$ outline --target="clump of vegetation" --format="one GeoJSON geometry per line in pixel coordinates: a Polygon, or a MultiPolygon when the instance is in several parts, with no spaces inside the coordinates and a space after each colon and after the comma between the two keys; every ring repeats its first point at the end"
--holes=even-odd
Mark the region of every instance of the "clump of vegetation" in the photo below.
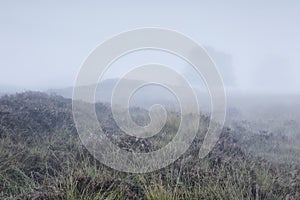
{"type": "MultiPolygon", "coordinates": [[[[247,153],[242,147],[237,133],[229,129],[225,128],[218,143],[210,154],[204,159],[198,159],[199,148],[204,138],[199,134],[187,152],[171,165],[163,169],[154,172],[142,174],[134,174],[119,172],[105,166],[96,160],[92,156],[81,143],[72,120],[71,107],[71,101],[61,97],[29,92],[10,96],[4,96],[0,100],[0,199],[147,199],[151,200],[162,199],[300,199],[300,167],[280,164],[271,162],[247,153]]],[[[116,128],[111,120],[110,108],[102,104],[96,105],[97,111],[107,133],[117,135],[119,144],[125,148],[132,147],[138,149],[141,147],[130,137],[126,137],[116,128]]],[[[175,130],[177,124],[167,123],[162,132],[166,134],[175,130]]],[[[155,149],[157,145],[151,141],[138,141],[144,143],[143,147],[149,150],[155,149]]],[[[208,118],[203,116],[201,123],[203,130],[207,126],[208,118]]]]}

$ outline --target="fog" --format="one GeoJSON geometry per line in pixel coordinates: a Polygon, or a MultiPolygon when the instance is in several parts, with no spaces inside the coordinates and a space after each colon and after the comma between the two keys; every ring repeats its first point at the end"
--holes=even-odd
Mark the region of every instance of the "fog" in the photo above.
{"type": "MultiPolygon", "coordinates": [[[[266,93],[300,93],[299,67],[300,61],[300,27],[300,1],[228,1],[224,2],[210,1],[132,1],[128,2],[116,1],[50,1],[46,2],[34,1],[13,1],[1,1],[0,5],[0,72],[0,92],[27,90],[47,90],[53,88],[63,88],[72,86],[82,63],[92,50],[98,45],[112,36],[124,31],[142,27],[160,27],[178,31],[192,38],[197,42],[205,47],[216,63],[223,78],[227,90],[266,93]]],[[[183,63],[179,68],[183,74],[190,75],[190,79],[194,78],[191,71],[187,70],[188,66],[183,63]]],[[[120,75],[120,69],[116,67],[105,78],[112,78],[120,75]]],[[[164,55],[156,55],[156,59],[165,59],[164,55]]],[[[176,59],[172,58],[170,62],[174,64],[176,59]]],[[[126,65],[131,66],[130,58],[126,65]]],[[[140,56],[138,61],[145,61],[140,56]]]]}

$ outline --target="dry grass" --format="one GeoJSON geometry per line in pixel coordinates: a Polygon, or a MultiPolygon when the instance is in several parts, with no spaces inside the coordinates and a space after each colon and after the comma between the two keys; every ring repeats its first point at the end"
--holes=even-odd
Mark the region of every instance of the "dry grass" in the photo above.
{"type": "MultiPolygon", "coordinates": [[[[235,134],[230,129],[225,129],[221,136],[220,141],[211,153],[204,159],[198,159],[199,146],[204,139],[199,134],[188,151],[174,163],[167,167],[155,172],[143,174],[134,174],[118,172],[103,165],[93,158],[89,152],[82,146],[77,134],[71,131],[70,124],[58,126],[54,129],[38,132],[18,129],[18,121],[10,121],[15,126],[9,129],[3,115],[1,119],[0,150],[0,199],[138,199],[147,199],[151,200],[162,199],[266,199],[300,199],[300,167],[273,163],[250,155],[243,151],[235,138],[235,134]]],[[[160,137],[171,135],[176,128],[176,120],[172,119],[164,128],[160,137]]],[[[161,138],[159,143],[147,143],[152,148],[157,148],[165,143],[161,138]]],[[[45,120],[52,122],[47,107],[42,106],[48,114],[45,120]]],[[[201,127],[204,131],[207,118],[202,118],[201,127]]],[[[122,141],[128,141],[127,146],[131,146],[131,139],[122,137],[122,141]]],[[[34,100],[29,100],[30,105],[39,106],[34,100]]],[[[55,98],[53,109],[60,101],[55,98]]],[[[18,120],[10,113],[10,119],[18,120]]],[[[43,97],[52,102],[51,97],[43,97]]],[[[111,126],[107,126],[107,130],[113,130],[111,126]]],[[[67,108],[61,107],[58,113],[67,108]]],[[[31,122],[40,128],[40,124],[31,122]]],[[[17,99],[14,97],[11,101],[17,99]]],[[[58,116],[54,115],[54,119],[58,116]]]]}

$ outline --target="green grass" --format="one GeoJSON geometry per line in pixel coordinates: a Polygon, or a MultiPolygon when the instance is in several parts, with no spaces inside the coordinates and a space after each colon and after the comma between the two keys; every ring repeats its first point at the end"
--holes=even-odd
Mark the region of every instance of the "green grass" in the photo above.
{"type": "MultiPolygon", "coordinates": [[[[225,128],[217,144],[207,157],[199,160],[198,152],[203,140],[203,136],[209,121],[209,117],[201,117],[199,133],[187,152],[171,165],[154,172],[142,174],[133,174],[120,172],[105,166],[96,160],[92,156],[81,143],[76,132],[72,116],[70,100],[38,93],[23,93],[15,96],[0,98],[0,105],[5,108],[0,116],[0,199],[83,199],[147,199],[151,200],[162,199],[243,199],[247,200],[270,199],[300,199],[300,182],[299,147],[287,140],[283,141],[280,137],[263,137],[254,135],[247,129],[230,130],[225,128]],[[261,159],[260,155],[268,159],[261,159]]],[[[123,141],[123,148],[140,151],[151,151],[160,148],[170,142],[178,128],[178,118],[175,113],[171,115],[161,133],[145,142],[146,149],[139,149],[142,145],[133,138],[127,137],[118,130],[112,122],[108,107],[99,104],[97,110],[104,118],[103,128],[116,136],[120,136],[115,140],[111,138],[114,142],[123,141]]],[[[142,116],[136,115],[137,119],[142,116]]],[[[142,117],[141,121],[147,119],[142,117]]]]}
{"type": "Polygon", "coordinates": [[[287,168],[274,166],[266,161],[244,156],[240,157],[224,155],[218,160],[218,152],[214,152],[203,161],[196,158],[190,158],[188,153],[173,164],[159,171],[145,174],[131,174],[115,171],[101,164],[93,158],[81,144],[76,136],[68,134],[55,133],[51,135],[33,135],[24,140],[15,142],[12,138],[8,137],[0,139],[0,199],[6,199],[26,198],[49,199],[146,199],[152,200],[160,199],[283,199],[287,196],[296,196],[299,188],[291,186],[287,168]]]}

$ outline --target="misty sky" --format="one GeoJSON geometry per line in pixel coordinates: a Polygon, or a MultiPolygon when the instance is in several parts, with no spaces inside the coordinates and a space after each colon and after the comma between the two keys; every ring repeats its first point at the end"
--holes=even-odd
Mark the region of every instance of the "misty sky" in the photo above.
{"type": "MultiPolygon", "coordinates": [[[[9,1],[0,0],[0,88],[44,89],[72,86],[81,65],[84,60],[97,45],[114,35],[131,29],[143,27],[158,27],[176,30],[187,35],[207,48],[209,53],[219,67],[227,87],[250,91],[256,90],[263,91],[300,92],[300,1],[195,1],[155,1],[84,1],[9,1]]],[[[111,76],[117,76],[119,72],[117,68],[111,71],[111,76]]],[[[143,62],[143,57],[137,55],[138,60],[143,62]]],[[[169,59],[162,55],[162,59],[169,59]]],[[[184,73],[190,74],[183,69],[184,73]]]]}

